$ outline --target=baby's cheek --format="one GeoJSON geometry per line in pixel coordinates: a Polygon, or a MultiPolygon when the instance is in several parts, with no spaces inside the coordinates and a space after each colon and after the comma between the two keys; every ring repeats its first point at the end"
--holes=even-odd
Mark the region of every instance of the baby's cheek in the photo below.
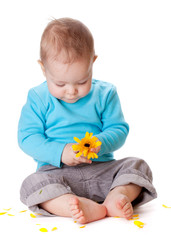
{"type": "Polygon", "coordinates": [[[53,88],[52,86],[49,90],[52,95],[56,98],[61,99],[64,95],[62,91],[58,88],[55,86],[53,88]]]}
{"type": "Polygon", "coordinates": [[[83,85],[80,90],[80,94],[83,96],[86,96],[89,92],[91,88],[91,87],[84,85],[86,86],[83,85]]]}

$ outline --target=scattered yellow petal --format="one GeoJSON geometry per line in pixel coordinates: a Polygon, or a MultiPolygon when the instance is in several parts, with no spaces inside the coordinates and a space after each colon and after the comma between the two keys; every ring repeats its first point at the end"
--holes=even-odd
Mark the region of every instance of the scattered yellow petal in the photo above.
{"type": "Polygon", "coordinates": [[[18,213],[23,213],[27,211],[28,210],[23,210],[18,213]]]}
{"type": "Polygon", "coordinates": [[[135,214],[132,216],[133,217],[128,220],[138,220],[139,218],[139,214],[135,214]]]}
{"type": "Polygon", "coordinates": [[[13,208],[8,208],[10,209],[4,209],[2,210],[8,211],[12,209],[13,208]]]}
{"type": "Polygon", "coordinates": [[[77,221],[74,221],[74,223],[77,223],[77,221]]]}
{"type": "Polygon", "coordinates": [[[79,227],[81,228],[85,228],[87,226],[85,225],[81,226],[79,227]]]}
{"type": "Polygon", "coordinates": [[[39,231],[43,232],[47,232],[49,231],[45,228],[40,228],[39,231]]]}
{"type": "Polygon", "coordinates": [[[53,227],[51,231],[53,231],[57,230],[57,227],[54,227],[54,229],[53,227]]]}
{"type": "Polygon", "coordinates": [[[40,213],[34,213],[37,215],[43,215],[40,213]]]}
{"type": "Polygon", "coordinates": [[[139,217],[139,214],[135,214],[134,213],[133,218],[135,217],[139,217]]]}
{"type": "Polygon", "coordinates": [[[143,228],[144,227],[144,223],[139,221],[134,221],[134,224],[140,228],[143,228]]]}
{"type": "Polygon", "coordinates": [[[14,216],[16,215],[8,214],[8,216],[14,216]]]}
{"type": "Polygon", "coordinates": [[[42,225],[40,224],[35,224],[38,225],[42,225]]]}
{"type": "Polygon", "coordinates": [[[8,212],[1,212],[0,215],[3,215],[7,213],[8,212]]]}
{"type": "Polygon", "coordinates": [[[169,207],[163,204],[162,206],[165,208],[171,208],[171,207],[169,207]]]}
{"type": "Polygon", "coordinates": [[[41,194],[43,190],[41,189],[39,193],[40,194],[41,194]]]}
{"type": "Polygon", "coordinates": [[[36,216],[35,215],[31,213],[30,215],[32,218],[36,218],[36,216]]]}
{"type": "Polygon", "coordinates": [[[138,220],[140,218],[138,217],[136,218],[132,218],[128,220],[138,220]]]}
{"type": "Polygon", "coordinates": [[[115,216],[114,218],[121,218],[119,216],[115,216]]]}

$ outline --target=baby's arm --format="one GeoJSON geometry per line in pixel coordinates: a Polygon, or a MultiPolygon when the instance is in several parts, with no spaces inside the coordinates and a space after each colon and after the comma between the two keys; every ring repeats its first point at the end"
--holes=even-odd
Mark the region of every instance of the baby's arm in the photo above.
{"type": "Polygon", "coordinates": [[[59,167],[61,166],[61,157],[63,150],[65,146],[65,143],[60,143],[48,138],[45,134],[45,122],[46,118],[45,115],[47,110],[39,97],[32,88],[29,92],[27,101],[25,105],[22,110],[18,130],[18,140],[20,148],[27,154],[34,158],[36,160],[50,164],[59,167]]]}
{"type": "Polygon", "coordinates": [[[98,154],[100,156],[104,154],[107,154],[116,150],[120,148],[124,143],[127,137],[129,131],[129,127],[127,123],[125,122],[121,107],[119,98],[117,92],[115,88],[112,88],[109,93],[104,105],[103,109],[104,109],[102,114],[101,115],[101,120],[103,125],[101,133],[96,135],[96,136],[102,143],[101,148],[98,154]]]}

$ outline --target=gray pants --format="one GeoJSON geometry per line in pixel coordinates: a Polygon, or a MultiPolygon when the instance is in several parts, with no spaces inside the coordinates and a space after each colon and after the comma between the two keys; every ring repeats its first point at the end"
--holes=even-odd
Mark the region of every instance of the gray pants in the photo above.
{"type": "Polygon", "coordinates": [[[142,187],[142,190],[137,199],[132,202],[133,206],[137,205],[141,205],[157,197],[156,191],[152,183],[152,173],[149,167],[145,161],[141,159],[131,157],[116,161],[115,160],[107,162],[92,162],[92,164],[81,164],[73,167],[65,165],[61,168],[58,168],[51,165],[46,165],[40,168],[37,172],[32,174],[25,179],[21,187],[20,195],[21,197],[21,201],[32,211],[48,216],[53,216],[52,214],[40,208],[39,204],[46,201],[60,196],[66,194],[74,194],[78,196],[87,198],[97,202],[103,202],[110,191],[117,186],[125,185],[133,183],[142,187]]]}

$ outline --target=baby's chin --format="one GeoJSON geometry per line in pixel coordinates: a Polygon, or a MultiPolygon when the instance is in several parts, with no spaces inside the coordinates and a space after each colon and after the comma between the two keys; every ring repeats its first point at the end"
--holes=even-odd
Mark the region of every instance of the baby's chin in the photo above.
{"type": "Polygon", "coordinates": [[[59,99],[67,103],[76,103],[78,100],[83,98],[87,96],[88,94],[89,93],[85,94],[81,96],[80,95],[74,98],[71,98],[71,99],[63,97],[59,99]]]}
{"type": "Polygon", "coordinates": [[[63,98],[61,100],[67,103],[76,103],[80,98],[69,99],[63,98]]]}

